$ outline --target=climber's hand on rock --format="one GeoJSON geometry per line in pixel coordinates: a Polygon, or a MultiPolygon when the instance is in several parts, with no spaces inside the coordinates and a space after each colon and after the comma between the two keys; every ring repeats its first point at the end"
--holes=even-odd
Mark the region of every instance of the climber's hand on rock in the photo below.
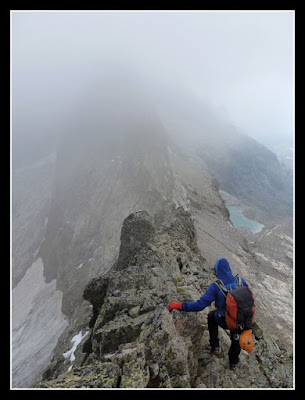
{"type": "Polygon", "coordinates": [[[168,305],[168,311],[171,311],[173,309],[182,310],[182,303],[172,302],[168,305]]]}

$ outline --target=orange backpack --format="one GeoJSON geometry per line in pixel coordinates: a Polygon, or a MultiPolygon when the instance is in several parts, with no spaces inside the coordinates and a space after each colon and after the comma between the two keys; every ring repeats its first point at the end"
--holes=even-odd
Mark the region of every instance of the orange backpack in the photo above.
{"type": "Polygon", "coordinates": [[[255,299],[253,294],[251,290],[246,286],[241,286],[242,282],[240,278],[237,288],[231,289],[231,290],[224,285],[222,281],[219,278],[216,283],[226,298],[226,302],[225,319],[229,330],[233,332],[240,333],[245,330],[251,329],[254,323],[255,317],[255,299]]]}

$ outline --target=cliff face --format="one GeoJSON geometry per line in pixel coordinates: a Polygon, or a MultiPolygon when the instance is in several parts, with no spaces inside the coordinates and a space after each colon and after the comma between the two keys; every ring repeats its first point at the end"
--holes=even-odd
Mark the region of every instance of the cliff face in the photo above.
{"type": "MultiPolygon", "coordinates": [[[[14,256],[13,277],[14,286],[20,284],[23,288],[27,270],[39,259],[43,269],[42,292],[45,284],[55,289],[54,297],[59,298],[61,303],[59,313],[50,315],[45,314],[47,300],[31,311],[38,318],[50,320],[59,328],[55,334],[58,341],[65,325],[57,321],[69,320],[68,333],[81,324],[88,310],[83,303],[82,293],[86,285],[92,278],[108,271],[118,256],[120,241],[120,231],[124,219],[133,211],[144,209],[153,214],[162,208],[167,202],[172,201],[177,205],[183,205],[185,201],[183,190],[172,169],[166,132],[159,120],[142,98],[133,106],[129,90],[113,94],[114,98],[110,99],[101,88],[97,88],[95,93],[98,98],[85,98],[78,114],[63,136],[55,160],[45,166],[46,171],[33,168],[35,188],[33,182],[33,176],[28,173],[22,182],[22,175],[16,175],[14,189],[14,256]],[[115,111],[112,103],[124,103],[127,108],[115,111]],[[39,183],[44,191],[39,191],[39,183]]],[[[14,341],[13,355],[16,360],[13,367],[14,386],[29,386],[37,375],[25,368],[29,352],[33,352],[33,362],[45,359],[40,372],[49,364],[54,347],[54,336],[51,330],[44,331],[34,347],[31,338],[36,329],[35,318],[26,321],[17,313],[14,324],[23,333],[24,341],[14,341]],[[53,347],[45,345],[48,338],[53,347]]],[[[23,309],[22,299],[15,287],[13,291],[14,309],[23,309]]],[[[43,293],[37,293],[37,297],[43,297],[43,293]]],[[[31,286],[24,290],[32,291],[31,286]]],[[[20,334],[13,331],[14,336],[20,334]]],[[[32,304],[37,304],[34,298],[32,304]]]]}
{"type": "Polygon", "coordinates": [[[293,199],[293,182],[292,171],[282,166],[275,154],[267,148],[242,132],[229,120],[210,106],[186,91],[183,92],[179,90],[175,95],[168,89],[167,97],[163,96],[158,103],[158,109],[164,123],[171,137],[182,148],[184,153],[191,159],[195,160],[197,164],[204,164],[218,181],[221,190],[227,192],[252,207],[256,207],[270,215],[284,217],[292,217],[293,199]]]}
{"type": "Polygon", "coordinates": [[[57,155],[53,194],[49,214],[45,238],[39,253],[44,263],[44,272],[47,282],[56,279],[58,289],[63,292],[63,312],[70,318],[75,310],[75,304],[81,301],[81,293],[88,280],[109,269],[117,257],[119,248],[119,235],[123,220],[134,210],[145,209],[154,213],[167,200],[172,200],[175,191],[169,159],[167,136],[158,118],[148,110],[149,106],[142,98],[136,100],[132,90],[123,87],[118,93],[98,89],[80,108],[78,116],[64,136],[57,155]],[[119,105],[124,102],[126,109],[119,105]],[[119,115],[115,111],[115,106],[119,115]]]}
{"type": "Polygon", "coordinates": [[[227,140],[219,140],[219,138],[209,145],[204,148],[198,150],[198,154],[204,161],[208,167],[215,176],[223,190],[238,198],[253,207],[257,207],[262,210],[272,215],[284,217],[288,216],[292,217],[292,209],[293,199],[292,174],[287,175],[288,171],[281,166],[275,154],[254,140],[248,137],[235,134],[227,140]]]}
{"type": "MultiPolygon", "coordinates": [[[[180,208],[170,205],[162,211],[151,217],[145,210],[130,214],[124,221],[121,233],[121,244],[118,259],[109,272],[90,281],[84,291],[83,296],[91,305],[91,315],[81,333],[81,340],[73,353],[73,357],[68,357],[69,349],[55,356],[51,365],[44,373],[44,380],[35,386],[45,388],[53,387],[124,388],[163,388],[248,387],[292,387],[292,356],[283,345],[275,341],[256,324],[253,331],[254,343],[254,350],[252,354],[241,352],[239,368],[234,372],[229,369],[227,352],[230,345],[229,332],[220,329],[220,338],[224,354],[224,358],[215,358],[210,354],[209,337],[206,317],[211,307],[199,313],[187,313],[174,310],[169,314],[167,307],[170,301],[196,301],[210,283],[215,280],[213,269],[208,266],[197,245],[197,235],[190,213],[180,208]]],[[[72,343],[67,341],[66,346],[72,347],[72,343]]]]}

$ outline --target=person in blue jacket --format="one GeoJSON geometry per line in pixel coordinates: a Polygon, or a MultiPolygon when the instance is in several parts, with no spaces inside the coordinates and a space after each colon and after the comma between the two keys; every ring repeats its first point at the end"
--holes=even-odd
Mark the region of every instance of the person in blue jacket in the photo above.
{"type": "MultiPolygon", "coordinates": [[[[218,334],[218,325],[224,329],[228,329],[225,319],[225,308],[226,298],[216,282],[213,282],[199,300],[192,302],[179,303],[171,302],[168,307],[168,310],[176,309],[187,312],[196,312],[204,310],[207,307],[213,302],[215,302],[216,310],[211,311],[208,315],[208,326],[210,337],[211,353],[217,356],[221,356],[218,334]]],[[[226,258],[218,258],[215,263],[215,271],[217,278],[221,280],[227,287],[231,285],[235,287],[237,276],[233,276],[229,262],[226,258]]],[[[231,346],[229,350],[229,355],[230,367],[233,371],[239,361],[240,348],[238,335],[230,331],[231,337],[231,346]]],[[[248,286],[247,282],[242,278],[240,278],[243,286],[248,286]]]]}

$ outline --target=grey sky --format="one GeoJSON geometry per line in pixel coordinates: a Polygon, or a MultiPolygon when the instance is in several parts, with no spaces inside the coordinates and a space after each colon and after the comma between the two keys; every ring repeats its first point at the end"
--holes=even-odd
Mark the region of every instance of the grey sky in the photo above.
{"type": "Polygon", "coordinates": [[[293,12],[260,12],[256,11],[234,12],[159,12],[12,12],[12,50],[13,102],[15,111],[18,116],[19,129],[33,129],[32,120],[35,115],[39,126],[39,117],[46,122],[64,114],[67,108],[81,92],[86,84],[103,69],[103,62],[108,59],[126,60],[150,76],[178,83],[190,89],[200,97],[215,106],[224,108],[232,122],[245,133],[258,139],[267,141],[269,137],[291,137],[293,132],[294,66],[294,16],[293,12]]]}

